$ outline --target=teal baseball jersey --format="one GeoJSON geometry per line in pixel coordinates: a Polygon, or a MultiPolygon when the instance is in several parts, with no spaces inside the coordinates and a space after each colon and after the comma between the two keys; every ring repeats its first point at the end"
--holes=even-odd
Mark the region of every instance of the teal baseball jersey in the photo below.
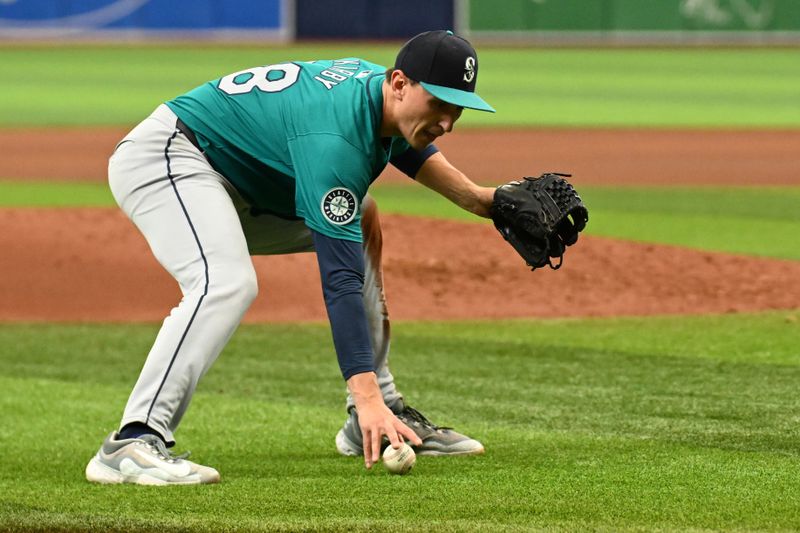
{"type": "Polygon", "coordinates": [[[359,206],[369,186],[383,170],[391,158],[410,149],[403,137],[382,139],[379,134],[383,101],[381,88],[385,68],[358,58],[307,62],[290,62],[252,68],[231,74],[205,84],[166,103],[193,132],[210,163],[227,178],[254,208],[288,218],[302,218],[310,228],[330,237],[361,242],[359,206]]]}

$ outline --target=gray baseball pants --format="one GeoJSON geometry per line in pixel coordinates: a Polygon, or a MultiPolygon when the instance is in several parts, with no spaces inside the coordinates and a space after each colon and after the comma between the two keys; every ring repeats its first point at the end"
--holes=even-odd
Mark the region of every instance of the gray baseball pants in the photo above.
{"type": "MultiPolygon", "coordinates": [[[[202,153],[176,129],[176,114],[162,104],[119,143],[109,161],[109,184],[117,203],[143,234],[157,260],[179,283],[183,298],[164,321],[126,405],[120,426],[140,421],[160,432],[170,444],[174,441],[174,434],[190,402],[198,382],[214,362],[232,335],[258,291],[255,270],[250,256],[310,252],[313,248],[310,232],[302,221],[292,221],[269,215],[252,216],[248,205],[226,179],[212,168],[202,153]]],[[[379,384],[386,403],[391,404],[400,397],[388,367],[390,329],[383,288],[381,264],[381,233],[375,202],[367,195],[361,207],[366,272],[363,295],[371,336],[379,384]]],[[[353,405],[352,397],[348,395],[347,408],[353,405]]]]}

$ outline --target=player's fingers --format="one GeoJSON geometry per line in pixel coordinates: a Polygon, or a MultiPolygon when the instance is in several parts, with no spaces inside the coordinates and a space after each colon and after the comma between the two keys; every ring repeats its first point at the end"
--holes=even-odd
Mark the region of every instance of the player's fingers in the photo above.
{"type": "Polygon", "coordinates": [[[400,421],[396,428],[399,434],[404,437],[414,445],[417,446],[422,446],[422,441],[418,435],[410,428],[400,421]]]}
{"type": "MultiPolygon", "coordinates": [[[[371,462],[372,464],[376,463],[379,459],[380,453],[380,449],[381,431],[373,431],[371,435],[371,462]]],[[[365,452],[366,455],[366,449],[365,452]]]]}
{"type": "Polygon", "coordinates": [[[372,448],[371,431],[362,431],[362,441],[364,445],[364,454],[365,468],[370,469],[373,463],[372,458],[372,448]]]}
{"type": "Polygon", "coordinates": [[[399,433],[393,428],[387,432],[387,436],[389,439],[391,445],[393,449],[398,449],[402,446],[403,440],[399,433]]]}

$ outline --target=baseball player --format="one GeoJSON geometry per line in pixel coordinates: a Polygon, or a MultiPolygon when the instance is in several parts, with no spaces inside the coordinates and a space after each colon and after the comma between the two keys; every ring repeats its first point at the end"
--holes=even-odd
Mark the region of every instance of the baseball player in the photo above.
{"type": "Polygon", "coordinates": [[[420,34],[403,45],[391,70],[358,58],[306,62],[294,61],[251,68],[216,79],[158,107],[119,143],[109,161],[109,183],[117,203],[143,234],[157,260],[178,282],[184,297],[164,321],[125,408],[119,431],[112,432],[86,467],[86,478],[99,483],[190,484],[219,482],[219,472],[170,453],[176,431],[198,383],[226,344],[258,291],[251,255],[316,252],[337,358],[348,389],[347,420],[334,441],[340,454],[363,455],[367,469],[379,459],[382,438],[396,448],[406,439],[422,454],[439,455],[484,453],[480,442],[447,428],[439,428],[406,404],[388,368],[389,326],[382,284],[381,235],[375,204],[366,191],[389,162],[413,178],[475,214],[488,217],[495,189],[478,186],[450,164],[432,143],[451,130],[465,108],[495,112],[475,91],[478,71],[477,55],[469,42],[447,30],[420,34]]]}

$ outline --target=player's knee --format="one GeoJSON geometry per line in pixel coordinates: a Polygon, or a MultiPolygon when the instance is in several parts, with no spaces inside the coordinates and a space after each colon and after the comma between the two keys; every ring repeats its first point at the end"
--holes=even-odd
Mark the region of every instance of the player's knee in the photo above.
{"type": "Polygon", "coordinates": [[[362,200],[361,206],[362,212],[365,210],[370,210],[377,209],[377,204],[373,197],[367,192],[362,200]]]}
{"type": "Polygon", "coordinates": [[[235,276],[233,280],[233,288],[239,300],[244,306],[248,307],[256,297],[258,293],[258,286],[256,274],[254,270],[251,268],[249,269],[244,269],[235,276]]]}
{"type": "Polygon", "coordinates": [[[375,254],[380,254],[380,250],[382,243],[382,232],[378,212],[377,205],[370,195],[366,195],[361,205],[362,213],[361,223],[364,248],[373,249],[375,254]]]}
{"type": "Polygon", "coordinates": [[[224,274],[224,276],[215,283],[212,282],[209,287],[209,296],[218,298],[226,304],[237,309],[244,309],[248,308],[257,295],[258,289],[257,278],[254,270],[251,265],[249,268],[228,269],[224,274]]]}
{"type": "Polygon", "coordinates": [[[363,199],[361,205],[361,210],[362,214],[361,221],[362,229],[369,231],[372,226],[379,225],[377,203],[368,193],[363,199]]]}

